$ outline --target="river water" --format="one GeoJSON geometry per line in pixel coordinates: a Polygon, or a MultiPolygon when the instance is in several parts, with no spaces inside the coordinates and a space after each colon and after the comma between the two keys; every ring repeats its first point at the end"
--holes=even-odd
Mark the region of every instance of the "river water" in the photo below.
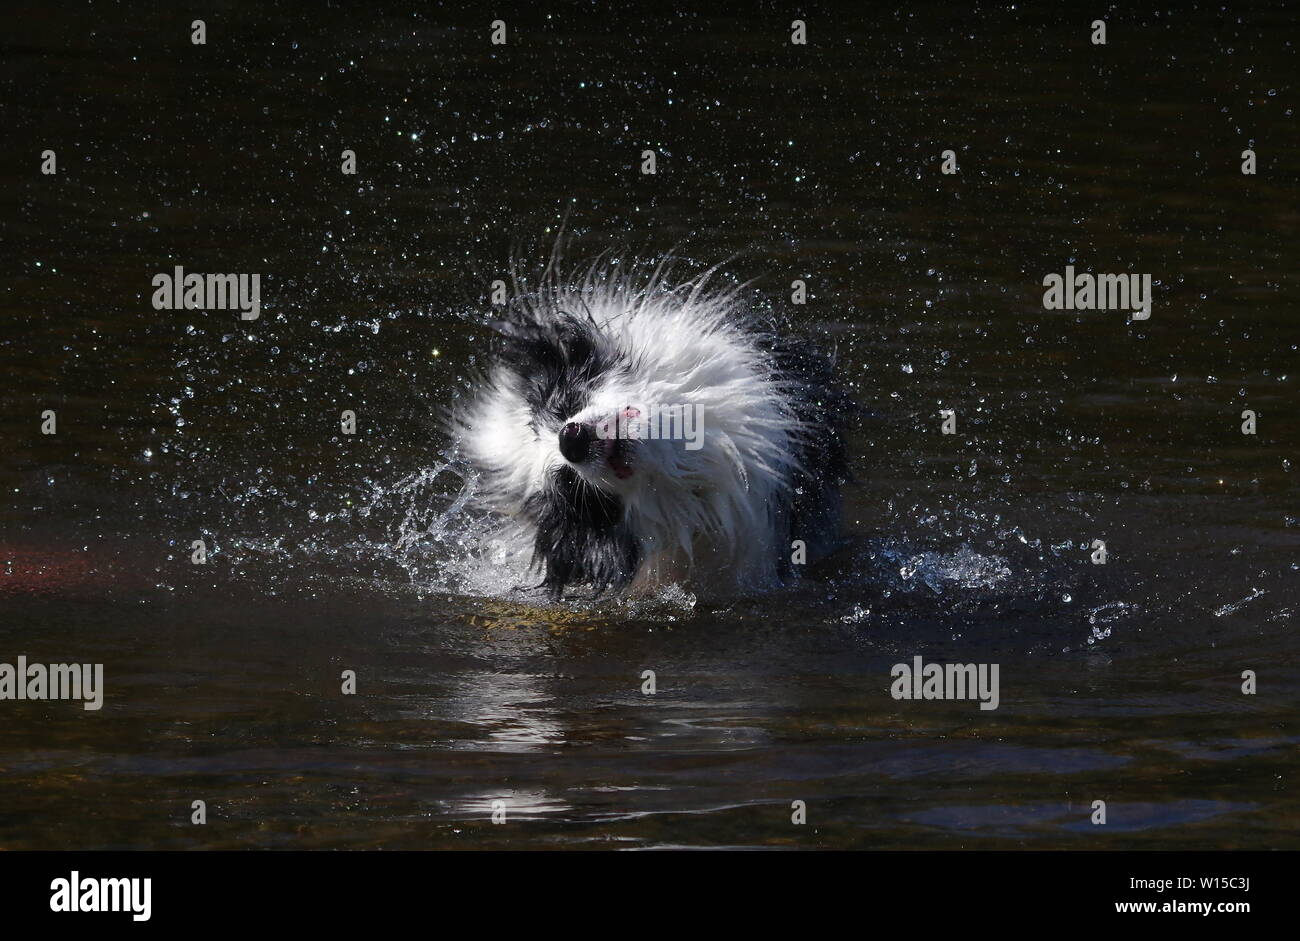
{"type": "Polygon", "coordinates": [[[0,661],[104,663],[106,696],[99,712],[68,702],[0,701],[0,848],[1297,848],[1300,570],[1295,17],[1272,8],[1239,14],[1152,9],[1110,21],[1107,45],[1090,44],[1087,23],[1014,7],[966,15],[923,3],[895,12],[808,8],[809,45],[792,46],[784,10],[596,14],[581,5],[507,18],[507,45],[490,45],[487,13],[421,5],[289,11],[233,1],[212,7],[205,46],[190,43],[191,13],[152,7],[19,10],[0,62],[6,149],[0,169],[0,423],[0,661]],[[672,590],[652,599],[539,605],[484,548],[491,531],[439,422],[490,350],[484,293],[514,250],[544,251],[565,224],[574,254],[678,252],[686,273],[718,261],[760,307],[831,348],[855,400],[846,549],[788,590],[720,603],[672,590]],[[1042,278],[1066,269],[1152,274],[1153,314],[1044,310],[1042,278]],[[153,308],[151,278],[178,265],[195,272],[260,272],[262,314],[153,308]],[[999,664],[1000,703],[893,700],[890,667],[914,659],[999,664]],[[957,412],[957,434],[940,434],[940,409],[957,412]],[[808,283],[808,304],[789,304],[792,280],[808,283]],[[340,434],[341,410],[357,412],[358,434],[340,434]],[[39,173],[43,150],[56,151],[58,173],[39,173]],[[342,150],[356,151],[358,173],[340,173],[342,150]],[[960,172],[940,173],[942,150],[953,149],[960,172]],[[1245,149],[1257,151],[1258,174],[1240,173],[1245,149]],[[657,174],[639,172],[644,149],[656,151],[657,174]]]}

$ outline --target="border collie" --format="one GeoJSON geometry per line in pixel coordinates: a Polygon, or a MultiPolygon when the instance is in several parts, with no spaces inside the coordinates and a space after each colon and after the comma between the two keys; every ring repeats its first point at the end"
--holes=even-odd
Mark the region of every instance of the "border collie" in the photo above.
{"type": "Polygon", "coordinates": [[[453,413],[453,435],[479,475],[479,498],[514,520],[551,597],[558,600],[570,585],[641,594],[672,583],[713,596],[773,587],[794,574],[797,563],[817,561],[838,543],[839,489],[848,475],[842,429],[852,404],[834,380],[831,361],[809,342],[780,334],[769,320],[755,315],[742,298],[743,287],[714,287],[709,282],[716,268],[674,285],[670,257],[655,267],[600,259],[571,276],[561,275],[558,250],[532,287],[515,271],[515,296],[492,326],[500,336],[498,354],[467,404],[453,413]]]}

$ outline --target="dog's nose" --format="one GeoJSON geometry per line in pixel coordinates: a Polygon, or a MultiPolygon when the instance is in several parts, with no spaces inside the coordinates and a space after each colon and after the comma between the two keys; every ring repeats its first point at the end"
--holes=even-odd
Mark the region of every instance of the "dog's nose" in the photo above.
{"type": "Polygon", "coordinates": [[[559,434],[559,448],[562,455],[567,461],[576,464],[580,463],[588,457],[595,437],[594,427],[589,424],[570,422],[563,427],[559,434]]]}

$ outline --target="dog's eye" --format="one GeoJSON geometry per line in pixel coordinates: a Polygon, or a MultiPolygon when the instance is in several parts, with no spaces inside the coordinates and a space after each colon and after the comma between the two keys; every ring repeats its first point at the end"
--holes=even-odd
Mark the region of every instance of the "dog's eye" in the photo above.
{"type": "Polygon", "coordinates": [[[533,415],[532,424],[537,431],[549,432],[556,423],[562,423],[585,408],[596,383],[618,358],[590,324],[577,318],[562,315],[548,328],[540,328],[517,339],[508,353],[533,415]]]}
{"type": "Polygon", "coordinates": [[[595,349],[590,339],[583,335],[565,337],[562,343],[563,357],[571,367],[580,367],[591,360],[595,349]]]}

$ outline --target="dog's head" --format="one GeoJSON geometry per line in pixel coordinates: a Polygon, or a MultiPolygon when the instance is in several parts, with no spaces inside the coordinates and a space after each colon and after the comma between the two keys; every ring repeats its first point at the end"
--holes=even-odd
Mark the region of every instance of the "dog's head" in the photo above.
{"type": "Polygon", "coordinates": [[[531,526],[535,561],[545,569],[544,586],[557,597],[569,583],[589,583],[598,591],[625,586],[635,575],[645,547],[628,518],[627,506],[658,480],[671,457],[672,440],[645,440],[640,427],[647,389],[635,351],[621,344],[619,334],[589,316],[555,309],[542,318],[519,316],[492,324],[501,337],[499,357],[471,414],[459,422],[469,454],[483,475],[484,491],[490,502],[531,526]]]}
{"type": "Polygon", "coordinates": [[[472,404],[456,420],[459,439],[481,476],[481,494],[497,509],[523,522],[532,531],[534,560],[545,569],[544,585],[557,597],[569,583],[589,583],[599,591],[624,586],[635,577],[644,560],[670,556],[692,558],[696,536],[711,533],[726,541],[750,542],[787,467],[792,416],[769,381],[771,364],[750,336],[733,323],[729,294],[703,294],[695,282],[675,291],[625,288],[623,280],[609,279],[598,287],[561,288],[530,297],[492,325],[499,335],[498,356],[472,404]]]}

